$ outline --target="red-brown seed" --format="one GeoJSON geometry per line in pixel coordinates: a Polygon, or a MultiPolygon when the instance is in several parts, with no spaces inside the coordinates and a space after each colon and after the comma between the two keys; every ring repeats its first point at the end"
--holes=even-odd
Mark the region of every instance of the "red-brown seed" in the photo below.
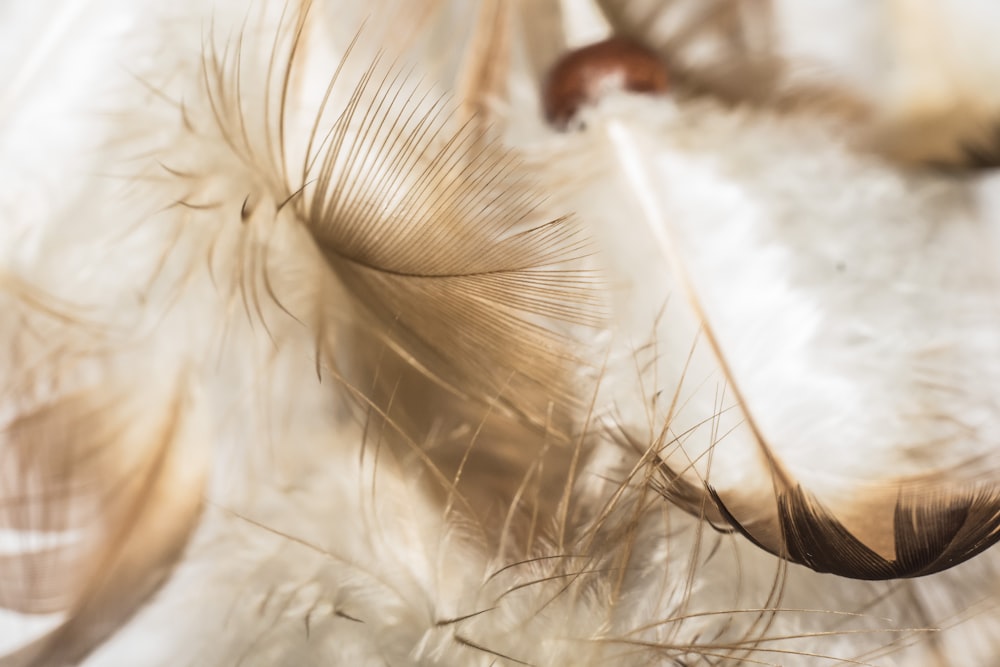
{"type": "Polygon", "coordinates": [[[543,87],[543,104],[547,120],[557,127],[563,128],[582,106],[596,102],[602,94],[612,89],[655,94],[666,92],[669,86],[669,77],[665,64],[654,52],[639,44],[620,37],[611,38],[567,53],[551,69],[543,87]]]}

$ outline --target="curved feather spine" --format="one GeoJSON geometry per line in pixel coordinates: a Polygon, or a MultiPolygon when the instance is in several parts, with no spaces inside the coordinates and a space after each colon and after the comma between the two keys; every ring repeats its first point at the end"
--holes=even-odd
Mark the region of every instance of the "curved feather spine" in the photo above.
{"type": "Polygon", "coordinates": [[[612,121],[606,130],[647,222],[703,331],[726,384],[742,410],[751,441],[755,444],[773,487],[773,500],[735,489],[717,489],[708,478],[701,493],[680,480],[680,476],[664,463],[666,494],[694,513],[705,513],[706,500],[714,523],[728,522],[758,546],[778,556],[820,571],[861,579],[883,579],[924,576],[946,569],[973,557],[1000,541],[1000,491],[991,483],[944,482],[938,473],[907,477],[888,472],[882,486],[869,491],[832,510],[801,485],[774,450],[754,416],[753,409],[732,370],[676,248],[667,218],[658,206],[655,193],[633,137],[623,125],[612,121]],[[865,523],[852,529],[845,528],[837,513],[857,513],[861,507],[866,514],[865,523]],[[894,507],[891,517],[880,521],[874,508],[894,507]],[[674,484],[681,485],[677,492],[669,491],[674,484]],[[727,493],[735,499],[726,502],[727,493]]]}

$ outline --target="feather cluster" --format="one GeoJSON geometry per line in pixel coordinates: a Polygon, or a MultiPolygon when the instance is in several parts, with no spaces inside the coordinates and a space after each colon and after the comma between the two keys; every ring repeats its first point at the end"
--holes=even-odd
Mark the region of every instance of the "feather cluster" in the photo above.
{"type": "MultiPolygon", "coordinates": [[[[59,19],[40,9],[2,8],[0,69],[9,89],[0,94],[0,348],[8,352],[0,376],[0,667],[84,665],[897,665],[988,664],[1000,658],[996,541],[1000,540],[1000,403],[1000,275],[993,210],[977,171],[995,165],[996,95],[973,84],[1000,71],[995,53],[974,62],[957,50],[922,80],[912,45],[934,30],[919,2],[896,0],[880,19],[893,60],[882,97],[801,35],[811,14],[780,0],[644,1],[279,0],[254,3],[61,0],[59,19]],[[540,85],[562,52],[615,33],[663,59],[671,91],[654,97],[607,90],[563,131],[545,124],[540,85]]],[[[939,21],[975,38],[975,1],[939,21]]]]}

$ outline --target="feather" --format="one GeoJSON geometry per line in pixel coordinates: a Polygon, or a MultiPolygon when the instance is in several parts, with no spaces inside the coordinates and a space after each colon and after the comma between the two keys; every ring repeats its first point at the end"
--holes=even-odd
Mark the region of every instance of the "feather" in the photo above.
{"type": "Polygon", "coordinates": [[[762,105],[785,109],[807,106],[817,112],[856,117],[867,115],[866,102],[838,84],[835,76],[815,77],[800,73],[803,67],[783,53],[777,30],[779,26],[770,2],[754,0],[717,0],[701,3],[681,1],[663,3],[602,0],[599,4],[616,34],[625,35],[658,51],[677,80],[679,93],[697,96],[706,96],[735,105],[762,105]]]}
{"type": "Polygon", "coordinates": [[[736,104],[754,104],[786,109],[805,108],[854,120],[856,128],[847,130],[857,146],[899,160],[923,165],[981,169],[992,164],[978,151],[990,146],[998,102],[990,84],[1000,73],[987,36],[979,27],[996,22],[995,8],[983,1],[951,6],[908,0],[892,0],[877,6],[842,3],[800,9],[794,2],[739,0],[699,3],[677,1],[662,3],[603,0],[600,4],[614,30],[657,48],[677,74],[682,91],[709,96],[736,104]],[[828,49],[819,35],[828,33],[832,27],[838,28],[844,48],[828,49]]]}
{"type": "Polygon", "coordinates": [[[151,394],[139,401],[108,390],[91,388],[20,414],[4,427],[2,525],[5,533],[37,536],[3,558],[0,606],[25,614],[63,614],[64,620],[47,635],[3,660],[4,665],[72,664],[80,660],[117,628],[162,581],[173,561],[178,558],[199,514],[206,468],[201,445],[183,424],[185,410],[177,393],[151,394]]]}
{"type": "Polygon", "coordinates": [[[967,141],[961,148],[964,155],[960,163],[974,169],[995,169],[1000,166],[1000,130],[994,129],[992,131],[985,132],[982,137],[972,141],[967,141]]]}
{"type": "MultiPolygon", "coordinates": [[[[773,334],[771,327],[788,321],[790,326],[810,327],[775,313],[745,312],[705,294],[719,293],[705,278],[700,289],[689,275],[689,266],[713,267],[719,276],[724,270],[748,285],[760,271],[757,259],[744,263],[716,245],[686,244],[658,200],[665,188],[653,186],[649,174],[661,174],[670,181],[671,160],[639,150],[640,143],[621,124],[608,123],[608,137],[675,276],[676,285],[686,295],[719,367],[719,374],[743,412],[747,440],[759,449],[763,469],[760,479],[770,479],[776,504],[754,497],[760,492],[742,481],[721,482],[727,486],[726,492],[716,488],[708,475],[726,475],[727,460],[747,460],[730,452],[728,443],[712,443],[714,469],[706,472],[705,490],[721,515],[763,549],[825,572],[862,579],[921,576],[955,564],[963,557],[972,557],[997,541],[997,517],[1000,516],[1000,497],[990,484],[972,486],[973,480],[962,483],[960,468],[968,464],[961,457],[989,458],[990,438],[986,434],[996,432],[989,407],[976,422],[936,425],[936,430],[958,457],[951,463],[940,453],[941,440],[923,444],[918,438],[934,438],[933,414],[921,425],[919,404],[945,405],[945,395],[958,391],[965,405],[992,405],[997,378],[993,367],[972,360],[997,358],[991,342],[968,359],[969,368],[962,368],[962,353],[952,353],[953,327],[996,327],[1000,322],[987,288],[974,316],[966,320],[966,304],[950,305],[950,289],[935,303],[932,285],[920,288],[920,276],[907,276],[905,286],[920,295],[919,308],[924,312],[937,308],[954,313],[942,316],[941,323],[905,320],[910,327],[905,336],[888,334],[893,326],[899,326],[898,311],[887,321],[872,313],[863,316],[881,321],[878,330],[895,341],[895,354],[903,354],[902,366],[936,374],[933,384],[917,373],[901,376],[893,396],[913,396],[919,403],[909,407],[898,398],[886,403],[873,396],[871,402],[856,407],[849,421],[873,424],[869,434],[876,434],[874,423],[900,425],[875,437],[885,438],[883,473],[871,468],[866,475],[852,466],[851,472],[840,472],[833,463],[824,472],[825,480],[816,482],[839,500],[832,508],[798,482],[787,460],[806,451],[821,457],[823,447],[850,446],[851,428],[837,429],[836,421],[827,420],[826,433],[810,444],[770,420],[769,405],[744,393],[756,370],[733,358],[741,354],[759,354],[770,347],[763,340],[789,340],[792,333],[773,334]],[[952,364],[940,365],[925,357],[934,340],[952,364]],[[920,462],[931,445],[939,452],[931,468],[921,470],[920,462]],[[835,493],[831,479],[855,480],[849,493],[835,493]],[[733,326],[743,344],[718,333],[720,326],[733,326]],[[851,517],[854,528],[848,530],[836,516],[851,517]],[[962,379],[972,375],[975,364],[979,377],[974,385],[962,379]]],[[[736,223],[745,228],[731,233],[769,243],[772,256],[794,266],[823,232],[813,231],[807,243],[779,255],[777,238],[747,226],[786,224],[747,217],[735,223],[699,222],[698,235],[705,234],[706,225],[732,229],[736,223]]],[[[849,347],[856,360],[864,354],[864,348],[848,338],[823,341],[827,328],[815,328],[801,343],[807,351],[817,346],[831,350],[823,355],[807,352],[795,371],[816,382],[832,371],[806,366],[810,359],[820,360],[841,345],[849,347]]],[[[997,280],[987,252],[967,264],[965,270],[932,275],[958,285],[997,280]]],[[[939,243],[954,244],[973,258],[984,228],[956,219],[948,233],[936,233],[939,243]]],[[[790,286],[795,299],[804,299],[809,292],[826,290],[837,273],[817,276],[804,265],[789,274],[802,277],[803,283],[790,286]]],[[[794,391],[797,380],[773,372],[760,373],[770,392],[794,391]]],[[[852,258],[852,269],[864,277],[886,269],[882,256],[871,259],[867,268],[864,256],[852,258]]],[[[920,230],[920,222],[908,220],[908,227],[881,231],[904,239],[911,234],[930,234],[920,230]]],[[[866,284],[869,299],[875,298],[871,290],[902,291],[888,275],[880,285],[866,284]]],[[[705,179],[740,178],[708,167],[705,179]]],[[[796,411],[810,410],[807,402],[792,406],[790,399],[778,400],[796,411]]],[[[778,298],[779,308],[795,309],[795,301],[778,298]]],[[[701,456],[695,446],[683,445],[692,460],[701,456]]],[[[869,463],[877,459],[879,450],[870,444],[869,463]]],[[[782,353],[779,349],[768,350],[776,363],[782,353]]],[[[862,362],[862,366],[875,367],[877,360],[862,362]]],[[[850,376],[840,375],[840,382],[853,382],[850,376]]],[[[851,229],[841,226],[837,234],[848,234],[851,229]]],[[[967,350],[969,336],[960,336],[967,350]]],[[[764,396],[765,385],[754,394],[764,396]]],[[[682,198],[674,194],[673,206],[682,198]]]]}
{"type": "MultiPolygon", "coordinates": [[[[389,349],[458,397],[502,404],[541,425],[545,422],[545,396],[568,408],[575,398],[570,325],[595,326],[600,318],[593,274],[579,264],[587,251],[570,219],[546,216],[530,177],[518,168],[518,157],[489,138],[475,123],[455,121],[450,103],[432,88],[403,77],[402,65],[374,65],[360,71],[353,85],[342,81],[352,76],[350,54],[339,67],[319,104],[311,109],[295,103],[296,119],[287,118],[294,79],[299,78],[304,16],[279,27],[278,45],[269,62],[246,62],[243,47],[212,51],[205,65],[206,103],[216,127],[195,132],[215,132],[267,189],[252,196],[253,207],[243,209],[251,234],[271,234],[261,226],[292,220],[310,236],[329,274],[350,303],[331,301],[335,288],[319,287],[312,293],[316,312],[300,318],[313,323],[320,348],[340,338],[324,319],[344,320],[343,311],[364,329],[354,342],[389,349]],[[286,146],[284,137],[304,113],[314,118],[305,146],[286,146]],[[250,114],[240,95],[263,98],[264,114],[250,114]],[[272,207],[268,216],[254,215],[261,208],[272,207]],[[253,72],[268,72],[262,80],[253,72]]],[[[362,383],[379,374],[374,368],[355,372],[362,383]]],[[[355,349],[355,359],[380,357],[355,349]]],[[[337,363],[334,353],[323,363],[337,363]]],[[[188,114],[198,114],[189,102],[188,114]]]]}

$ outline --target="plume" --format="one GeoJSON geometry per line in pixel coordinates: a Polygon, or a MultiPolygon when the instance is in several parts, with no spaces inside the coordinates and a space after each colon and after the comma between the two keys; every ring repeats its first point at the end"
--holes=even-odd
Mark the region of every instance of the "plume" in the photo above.
{"type": "MultiPolygon", "coordinates": [[[[256,235],[266,225],[298,224],[309,237],[325,270],[311,296],[314,311],[301,316],[315,327],[319,350],[337,345],[338,335],[328,322],[339,319],[361,327],[349,354],[356,359],[385,355],[362,348],[386,349],[459,398],[502,404],[543,426],[547,399],[567,409],[574,403],[580,358],[573,350],[573,327],[595,327],[601,320],[595,273],[581,263],[588,251],[572,219],[548,215],[531,176],[514,152],[504,148],[476,120],[456,118],[454,102],[433,86],[407,75],[403,55],[377,55],[373,65],[355,68],[350,46],[329,74],[324,94],[314,106],[293,97],[296,79],[303,75],[301,62],[309,5],[300,16],[286,18],[267,62],[254,62],[259,50],[211,45],[204,64],[205,100],[216,125],[210,128],[258,180],[240,213],[256,235]],[[307,113],[313,124],[303,141],[285,142],[291,127],[299,128],[307,113]],[[245,98],[262,100],[263,112],[248,110],[245,98]]],[[[355,382],[366,382],[376,370],[355,370],[355,382]]],[[[333,352],[322,362],[341,365],[333,352]]]]}
{"type": "MultiPolygon", "coordinates": [[[[606,126],[609,140],[670,267],[674,288],[685,296],[724,384],[741,413],[741,424],[712,446],[711,469],[705,468],[705,498],[694,504],[696,512],[707,503],[722,518],[767,551],[824,572],[865,579],[919,576],[939,571],[982,552],[996,542],[1000,502],[990,471],[997,369],[990,360],[998,358],[992,336],[984,336],[979,348],[971,331],[995,331],[1000,319],[991,301],[997,280],[986,228],[960,214],[952,219],[907,217],[905,224],[881,226],[874,217],[864,221],[879,245],[895,247],[896,259],[853,253],[838,270],[835,239],[853,233],[849,224],[823,230],[823,220],[785,220],[766,204],[739,217],[727,213],[725,200],[716,208],[703,205],[699,222],[684,208],[681,195],[662,185],[681,177],[675,158],[641,152],[642,142],[613,121],[606,126]],[[770,256],[788,285],[771,300],[759,297],[750,309],[732,302],[732,282],[761,295],[774,274],[759,258],[770,256]],[[836,323],[809,306],[815,295],[857,291],[852,315],[836,323]],[[928,267],[944,244],[966,259],[962,270],[928,274],[908,267],[928,267]],[[856,385],[858,378],[889,364],[896,369],[884,387],[891,400],[856,385]],[[744,439],[759,455],[757,481],[725,471],[734,460],[747,467],[754,456],[736,453],[744,439]],[[839,470],[835,450],[851,451],[855,437],[864,437],[864,463],[849,461],[839,470]],[[790,399],[799,385],[829,388],[814,398],[790,399]],[[794,472],[796,466],[810,469],[826,501],[794,472]],[[792,432],[777,424],[793,421],[792,411],[815,421],[792,432]],[[740,246],[700,243],[698,236],[742,238],[740,246]],[[830,358],[851,358],[857,375],[827,365],[830,358]],[[909,240],[910,235],[939,241],[927,251],[909,240]],[[797,225],[809,226],[808,241],[790,231],[797,225]],[[766,479],[773,492],[759,496],[758,481],[766,479]],[[890,300],[898,304],[891,314],[875,305],[890,300]],[[912,300],[906,308],[897,300],[906,293],[912,300]],[[855,435],[857,424],[867,424],[864,436],[855,435]],[[939,313],[932,321],[922,318],[928,311],[939,313]],[[775,334],[773,327],[789,327],[787,333],[775,334]],[[818,475],[815,460],[827,461],[818,475]],[[757,243],[761,252],[743,255],[757,243]],[[793,364],[781,359],[794,354],[793,364]]],[[[728,181],[734,172],[714,163],[704,167],[704,179],[728,181]]],[[[681,442],[687,461],[702,458],[697,445],[681,442]]],[[[664,463],[668,493],[678,464],[664,463]]],[[[735,200],[746,196],[737,182],[730,196],[735,200]]],[[[696,179],[688,163],[683,167],[688,185],[696,179]]],[[[815,192],[815,201],[828,201],[834,195],[815,192]]],[[[741,151],[729,142],[730,155],[741,151]]]]}

